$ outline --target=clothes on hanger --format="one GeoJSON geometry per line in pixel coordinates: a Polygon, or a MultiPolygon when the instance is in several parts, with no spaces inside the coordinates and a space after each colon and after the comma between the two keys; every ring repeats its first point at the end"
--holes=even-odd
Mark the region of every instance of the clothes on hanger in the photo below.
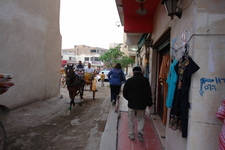
{"type": "Polygon", "coordinates": [[[178,62],[175,58],[170,65],[170,67],[166,82],[168,85],[168,91],[166,100],[166,104],[167,108],[171,108],[172,107],[172,103],[174,98],[174,94],[175,90],[178,77],[174,67],[175,67],[175,66],[178,62]]]}
{"type": "Polygon", "coordinates": [[[167,119],[167,115],[166,100],[167,95],[168,85],[166,82],[169,69],[170,61],[170,55],[164,55],[162,59],[162,62],[160,67],[159,78],[160,84],[164,85],[163,86],[163,89],[160,90],[163,90],[163,113],[162,122],[165,126],[167,119]]]}
{"type": "Polygon", "coordinates": [[[178,76],[177,84],[176,86],[173,103],[172,102],[172,107],[170,111],[170,120],[169,127],[174,130],[180,129],[182,132],[182,137],[185,138],[187,137],[188,123],[188,110],[190,106],[189,101],[189,91],[191,83],[191,77],[196,71],[200,69],[200,67],[193,61],[191,57],[187,56],[186,55],[184,59],[183,56],[175,66],[175,70],[178,76]]]}

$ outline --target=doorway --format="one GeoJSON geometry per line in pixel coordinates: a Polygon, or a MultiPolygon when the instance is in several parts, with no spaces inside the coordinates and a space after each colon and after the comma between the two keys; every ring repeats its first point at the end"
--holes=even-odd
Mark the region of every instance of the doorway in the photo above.
{"type": "Polygon", "coordinates": [[[167,76],[169,70],[170,56],[170,44],[166,45],[160,52],[159,50],[159,60],[158,77],[158,113],[161,119],[163,124],[166,125],[166,119],[167,113],[166,102],[167,92],[168,86],[166,82],[167,76]]]}
{"type": "Polygon", "coordinates": [[[166,81],[168,74],[170,62],[170,29],[168,29],[162,36],[154,46],[154,50],[155,49],[157,53],[156,70],[157,70],[156,77],[156,97],[155,101],[156,107],[156,114],[158,114],[164,125],[166,125],[167,115],[166,101],[168,86],[166,82],[166,81]]]}

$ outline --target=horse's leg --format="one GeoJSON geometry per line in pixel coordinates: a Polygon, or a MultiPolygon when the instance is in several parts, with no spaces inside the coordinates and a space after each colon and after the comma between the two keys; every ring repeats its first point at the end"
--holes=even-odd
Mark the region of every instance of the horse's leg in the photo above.
{"type": "Polygon", "coordinates": [[[69,90],[70,103],[70,105],[68,109],[68,113],[66,114],[70,115],[71,111],[72,101],[72,94],[71,90],[67,89],[69,90]]]}
{"type": "Polygon", "coordinates": [[[83,106],[82,105],[81,92],[81,86],[80,85],[76,88],[78,88],[77,91],[78,89],[78,94],[80,94],[80,101],[79,104],[78,102],[79,106],[83,106]]]}
{"type": "Polygon", "coordinates": [[[75,101],[74,100],[76,95],[77,89],[75,89],[72,94],[73,95],[72,102],[73,110],[75,106],[75,101]]]}
{"type": "Polygon", "coordinates": [[[82,102],[84,101],[83,98],[83,94],[84,90],[85,82],[82,82],[80,90],[80,98],[82,102]]]}
{"type": "MultiPolygon", "coordinates": [[[[69,116],[72,110],[72,105],[74,108],[75,104],[74,99],[75,98],[75,94],[73,90],[69,90],[70,101],[70,105],[68,109],[68,114],[69,116]]],[[[75,92],[76,92],[76,91],[75,90],[75,92]]]]}

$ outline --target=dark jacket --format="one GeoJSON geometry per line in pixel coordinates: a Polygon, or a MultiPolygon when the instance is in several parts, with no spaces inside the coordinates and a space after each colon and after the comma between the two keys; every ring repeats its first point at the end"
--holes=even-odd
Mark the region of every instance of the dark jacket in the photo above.
{"type": "Polygon", "coordinates": [[[152,96],[151,91],[150,84],[147,78],[144,77],[142,73],[135,73],[133,77],[129,78],[126,82],[123,89],[123,95],[126,100],[128,100],[128,107],[132,109],[143,110],[147,109],[146,108],[146,106],[152,106],[152,96]]]}

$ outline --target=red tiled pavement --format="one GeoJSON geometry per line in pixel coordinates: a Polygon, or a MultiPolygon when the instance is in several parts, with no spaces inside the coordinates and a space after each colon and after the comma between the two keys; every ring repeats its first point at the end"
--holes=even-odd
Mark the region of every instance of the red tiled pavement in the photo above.
{"type": "Polygon", "coordinates": [[[135,139],[136,140],[132,141],[128,138],[128,113],[126,112],[119,112],[122,114],[120,114],[121,116],[119,120],[118,133],[118,142],[117,149],[120,150],[162,150],[164,149],[157,134],[152,121],[150,117],[146,115],[145,125],[144,130],[144,142],[142,143],[138,141],[137,134],[137,120],[135,120],[135,139]]]}

